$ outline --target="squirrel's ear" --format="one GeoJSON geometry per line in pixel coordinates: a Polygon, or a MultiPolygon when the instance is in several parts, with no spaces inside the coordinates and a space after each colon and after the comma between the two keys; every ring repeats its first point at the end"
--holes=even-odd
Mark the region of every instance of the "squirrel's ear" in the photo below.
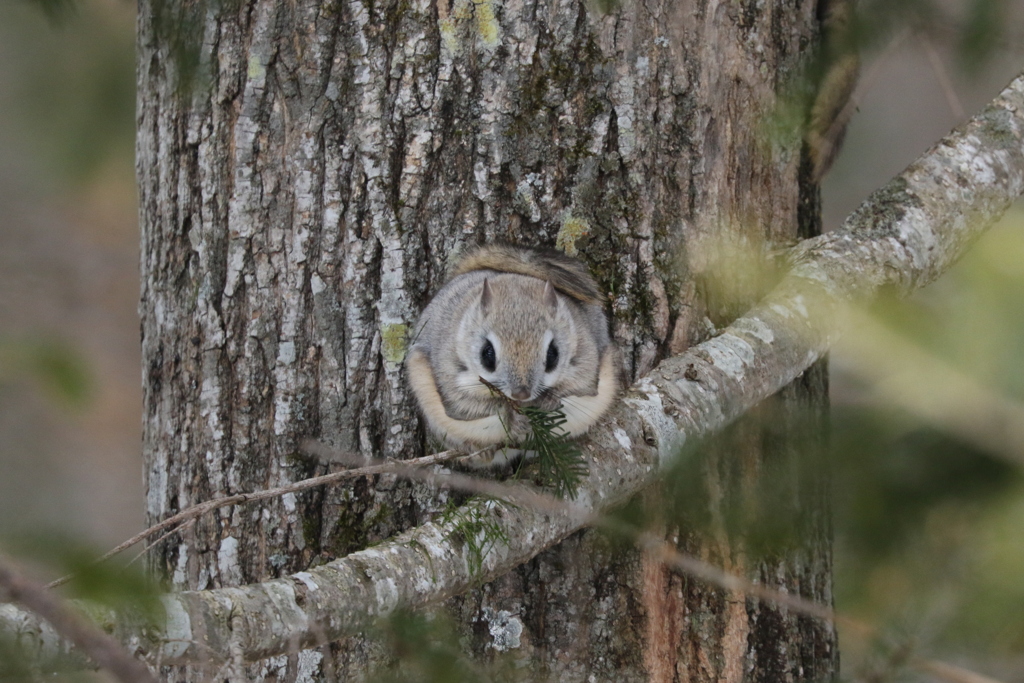
{"type": "Polygon", "coordinates": [[[555,314],[557,311],[557,307],[558,303],[555,289],[550,280],[547,279],[543,295],[544,304],[548,307],[551,314],[555,314]]]}
{"type": "Polygon", "coordinates": [[[480,306],[482,313],[486,316],[488,312],[492,299],[491,291],[487,279],[484,278],[480,302],[480,306]]]}

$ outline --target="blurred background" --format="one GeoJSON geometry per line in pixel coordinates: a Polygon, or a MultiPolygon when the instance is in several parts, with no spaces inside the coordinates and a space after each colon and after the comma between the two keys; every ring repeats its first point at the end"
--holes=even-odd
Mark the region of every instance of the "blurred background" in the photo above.
{"type": "MultiPolygon", "coordinates": [[[[143,527],[140,427],[141,408],[138,299],[138,243],[134,180],[134,3],[118,0],[0,1],[0,215],[0,535],[59,533],[105,550],[143,527]]],[[[906,643],[1007,681],[1024,681],[1024,493],[1020,473],[1024,442],[987,438],[1024,414],[1024,212],[1014,211],[950,274],[909,302],[880,302],[863,331],[832,354],[838,608],[884,629],[888,637],[865,642],[843,634],[844,677],[851,680],[898,680],[898,660],[906,643]]],[[[823,185],[825,225],[834,229],[860,201],[991,98],[1024,66],[1024,9],[1019,1],[972,0],[939,2],[862,2],[863,14],[880,18],[868,31],[857,104],[842,153],[823,185]]]]}
{"type": "Polygon", "coordinates": [[[0,2],[0,144],[0,531],[56,528],[104,546],[141,526],[143,510],[140,456],[141,400],[138,301],[138,240],[134,182],[134,4],[120,0],[90,0],[72,5],[19,0],[0,2]]]}

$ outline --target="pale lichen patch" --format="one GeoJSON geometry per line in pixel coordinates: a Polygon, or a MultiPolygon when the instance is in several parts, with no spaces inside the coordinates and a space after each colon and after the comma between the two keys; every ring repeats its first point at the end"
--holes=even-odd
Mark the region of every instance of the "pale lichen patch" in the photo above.
{"type": "Polygon", "coordinates": [[[266,70],[258,55],[253,54],[249,56],[247,67],[247,76],[251,79],[260,80],[264,78],[266,74],[266,70]]]}
{"type": "Polygon", "coordinates": [[[753,317],[745,317],[738,321],[734,328],[747,333],[765,344],[771,344],[774,340],[774,333],[769,325],[759,318],[753,317]]]}
{"type": "Polygon", "coordinates": [[[488,631],[492,638],[489,647],[500,652],[504,652],[521,647],[521,636],[523,632],[523,623],[519,618],[506,610],[495,611],[485,606],[482,612],[482,618],[487,623],[488,631]]]}
{"type": "Polygon", "coordinates": [[[456,26],[454,20],[446,15],[441,16],[440,7],[445,3],[438,3],[439,11],[439,19],[438,23],[442,46],[449,57],[457,56],[461,48],[460,43],[456,34],[456,26]]]}
{"type": "Polygon", "coordinates": [[[647,398],[628,396],[623,399],[624,403],[633,407],[646,427],[658,450],[660,463],[666,463],[670,461],[685,441],[685,435],[678,428],[674,420],[666,414],[666,407],[658,388],[649,378],[643,378],[636,384],[636,390],[647,398]]]}
{"type": "Polygon", "coordinates": [[[274,632],[281,637],[288,638],[307,629],[309,620],[307,615],[297,604],[294,584],[286,580],[276,580],[264,583],[265,594],[276,609],[275,618],[268,620],[274,632]]]}
{"type": "Polygon", "coordinates": [[[590,232],[590,223],[584,218],[578,217],[568,212],[563,217],[561,227],[556,237],[555,247],[570,256],[575,256],[578,254],[577,241],[590,232]]]}
{"type": "Polygon", "coordinates": [[[188,611],[182,604],[179,598],[172,594],[167,594],[160,597],[165,614],[164,627],[162,637],[161,655],[169,659],[182,657],[188,650],[194,638],[188,611]]]}
{"type": "Polygon", "coordinates": [[[702,344],[702,349],[710,356],[715,366],[737,381],[742,381],[747,367],[754,359],[754,352],[749,343],[737,336],[729,333],[725,333],[702,344]]]}
{"type": "Polygon", "coordinates": [[[500,41],[500,27],[495,16],[493,4],[493,0],[473,0],[474,11],[477,29],[481,39],[482,44],[488,49],[492,49],[496,47],[500,41]]]}
{"type": "Polygon", "coordinates": [[[392,612],[398,605],[400,596],[397,583],[393,577],[385,577],[383,578],[374,580],[373,584],[377,603],[377,614],[386,614],[392,612]]]}
{"type": "Polygon", "coordinates": [[[805,319],[808,318],[808,310],[806,306],[804,297],[801,295],[794,295],[791,300],[791,307],[800,317],[805,319]]]}
{"type": "Polygon", "coordinates": [[[217,558],[218,568],[222,583],[229,585],[236,585],[241,583],[242,575],[238,560],[238,549],[239,543],[237,539],[231,535],[221,540],[218,550],[217,558]]]}
{"type": "Polygon", "coordinates": [[[311,649],[303,650],[298,653],[298,669],[296,679],[296,683],[310,683],[321,680],[320,675],[320,669],[323,659],[323,655],[319,650],[311,649]]]}
{"type": "Polygon", "coordinates": [[[319,585],[317,584],[313,575],[307,572],[299,572],[292,575],[292,578],[301,582],[310,590],[315,591],[320,589],[319,585]]]}
{"type": "Polygon", "coordinates": [[[291,341],[284,341],[279,344],[277,362],[282,365],[289,365],[295,362],[296,356],[295,344],[291,341]]]}
{"type": "Polygon", "coordinates": [[[616,427],[613,431],[613,435],[622,448],[626,451],[632,451],[632,443],[627,433],[623,429],[616,427]]]}
{"type": "Polygon", "coordinates": [[[185,544],[179,544],[177,551],[177,560],[175,569],[173,575],[173,579],[174,584],[179,586],[186,585],[187,574],[188,546],[185,544]]]}
{"type": "Polygon", "coordinates": [[[400,364],[404,361],[407,351],[408,329],[408,325],[400,323],[382,323],[380,327],[381,335],[381,352],[386,362],[396,365],[400,364]]]}

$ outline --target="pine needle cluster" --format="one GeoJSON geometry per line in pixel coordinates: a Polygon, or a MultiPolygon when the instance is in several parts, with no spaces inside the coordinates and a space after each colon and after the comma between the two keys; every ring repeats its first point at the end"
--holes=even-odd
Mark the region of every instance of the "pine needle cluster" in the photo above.
{"type": "Polygon", "coordinates": [[[533,407],[526,407],[521,409],[523,415],[528,419],[531,429],[531,434],[521,446],[523,450],[535,452],[541,482],[547,486],[551,486],[557,496],[575,498],[581,480],[588,474],[588,468],[582,453],[576,443],[570,440],[562,427],[566,421],[566,415],[559,409],[548,411],[533,407]]]}
{"type": "Polygon", "coordinates": [[[504,530],[488,513],[496,501],[487,499],[476,499],[469,504],[453,506],[443,513],[440,520],[443,525],[450,527],[451,531],[446,536],[446,541],[456,536],[464,543],[468,552],[467,557],[470,574],[478,574],[481,570],[485,556],[499,542],[507,546],[510,540],[504,530]]]}
{"type": "MultiPolygon", "coordinates": [[[[578,446],[570,438],[562,427],[568,421],[562,409],[545,410],[532,406],[523,406],[517,401],[508,397],[490,382],[480,376],[479,381],[497,397],[504,401],[511,410],[527,418],[531,434],[517,445],[522,450],[535,455],[538,468],[538,477],[542,485],[552,487],[556,496],[574,498],[581,481],[589,472],[586,462],[578,446]]],[[[507,424],[506,433],[511,437],[507,424]]]]}

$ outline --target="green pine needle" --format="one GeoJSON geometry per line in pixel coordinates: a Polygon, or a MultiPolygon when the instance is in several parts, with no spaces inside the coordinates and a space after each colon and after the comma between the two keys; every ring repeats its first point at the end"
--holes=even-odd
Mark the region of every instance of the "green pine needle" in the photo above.
{"type": "MultiPolygon", "coordinates": [[[[536,452],[539,469],[539,477],[542,485],[553,487],[556,496],[574,498],[581,480],[589,471],[581,451],[562,428],[567,420],[563,411],[559,409],[549,411],[531,406],[524,407],[517,401],[507,396],[497,387],[482,377],[478,377],[479,381],[491,391],[492,395],[501,400],[512,410],[526,417],[531,427],[531,435],[517,446],[522,450],[536,452]]],[[[507,424],[506,433],[511,438],[507,424]]]]}
{"type": "Polygon", "coordinates": [[[556,496],[575,498],[581,479],[587,476],[589,470],[581,451],[575,443],[570,440],[562,428],[566,421],[565,413],[560,410],[547,411],[534,407],[526,407],[521,410],[529,421],[531,428],[531,436],[520,446],[523,450],[536,452],[540,479],[543,484],[552,487],[556,496]]]}

